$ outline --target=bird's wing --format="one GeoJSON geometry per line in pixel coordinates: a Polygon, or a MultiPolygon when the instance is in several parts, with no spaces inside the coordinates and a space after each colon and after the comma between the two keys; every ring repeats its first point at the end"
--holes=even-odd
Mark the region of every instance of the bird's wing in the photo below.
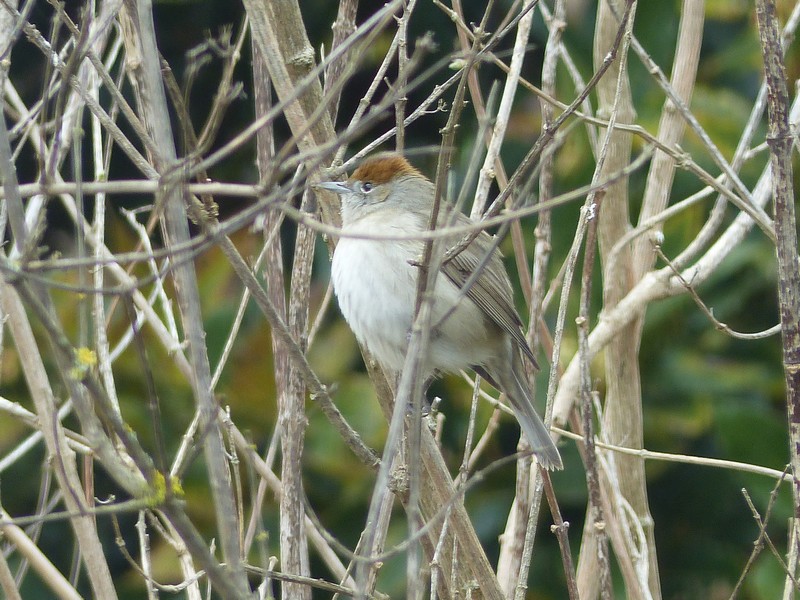
{"type": "MultiPolygon", "coordinates": [[[[502,262],[502,256],[499,251],[493,248],[493,238],[483,231],[466,248],[442,266],[442,271],[459,289],[463,289],[472,273],[481,266],[485,256],[491,252],[489,259],[482,268],[480,276],[472,283],[466,292],[466,296],[485,312],[497,326],[510,334],[527,358],[538,367],[535,357],[526,340],[522,328],[522,322],[513,305],[513,294],[511,285],[502,262]]],[[[464,222],[471,222],[465,215],[464,222]]]]}

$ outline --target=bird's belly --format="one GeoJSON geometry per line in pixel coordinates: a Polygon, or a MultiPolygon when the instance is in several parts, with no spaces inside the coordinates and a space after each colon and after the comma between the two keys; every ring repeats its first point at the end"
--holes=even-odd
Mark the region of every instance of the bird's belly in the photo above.
{"type": "MultiPolygon", "coordinates": [[[[333,257],[332,278],[341,311],[357,338],[383,366],[398,372],[403,367],[415,311],[418,269],[410,263],[420,258],[422,243],[344,238],[340,240],[333,257]]],[[[477,365],[483,365],[497,354],[499,339],[495,328],[470,299],[459,295],[459,289],[441,273],[437,280],[434,295],[436,299],[431,312],[430,333],[427,359],[423,368],[426,375],[438,371],[451,372],[477,365]]]]}
{"type": "Polygon", "coordinates": [[[393,370],[400,370],[403,365],[415,307],[416,275],[414,268],[408,262],[412,254],[389,251],[390,242],[343,238],[338,244],[333,258],[332,273],[334,287],[341,311],[360,343],[366,346],[380,363],[393,370]]]}

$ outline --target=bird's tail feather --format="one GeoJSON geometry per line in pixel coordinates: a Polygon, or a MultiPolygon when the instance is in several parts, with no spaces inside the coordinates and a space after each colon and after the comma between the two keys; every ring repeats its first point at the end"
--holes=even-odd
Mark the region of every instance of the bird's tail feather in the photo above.
{"type": "Polygon", "coordinates": [[[547,429],[535,409],[526,383],[522,381],[520,375],[521,365],[514,365],[520,368],[508,368],[499,370],[501,388],[505,392],[531,448],[539,463],[548,470],[563,469],[563,464],[560,455],[547,429]]]}

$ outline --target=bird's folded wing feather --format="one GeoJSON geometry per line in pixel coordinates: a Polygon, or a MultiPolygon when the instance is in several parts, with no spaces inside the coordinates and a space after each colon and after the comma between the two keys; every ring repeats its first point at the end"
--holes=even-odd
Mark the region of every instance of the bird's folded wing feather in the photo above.
{"type": "Polygon", "coordinates": [[[467,289],[466,296],[482,309],[499,327],[510,334],[525,355],[537,366],[536,360],[523,334],[521,320],[514,307],[511,284],[503,268],[500,251],[493,251],[493,239],[483,231],[470,245],[442,266],[442,271],[459,289],[463,289],[472,274],[482,263],[486,254],[492,252],[487,263],[482,267],[480,276],[467,289]]]}

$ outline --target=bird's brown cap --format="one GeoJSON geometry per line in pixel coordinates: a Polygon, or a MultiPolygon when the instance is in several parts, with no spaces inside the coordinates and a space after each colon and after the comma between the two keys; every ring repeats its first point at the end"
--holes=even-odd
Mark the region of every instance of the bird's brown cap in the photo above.
{"type": "Polygon", "coordinates": [[[383,152],[370,157],[363,161],[350,177],[349,181],[368,181],[376,185],[384,184],[399,177],[406,176],[410,176],[425,177],[400,154],[393,152],[383,152]]]}

